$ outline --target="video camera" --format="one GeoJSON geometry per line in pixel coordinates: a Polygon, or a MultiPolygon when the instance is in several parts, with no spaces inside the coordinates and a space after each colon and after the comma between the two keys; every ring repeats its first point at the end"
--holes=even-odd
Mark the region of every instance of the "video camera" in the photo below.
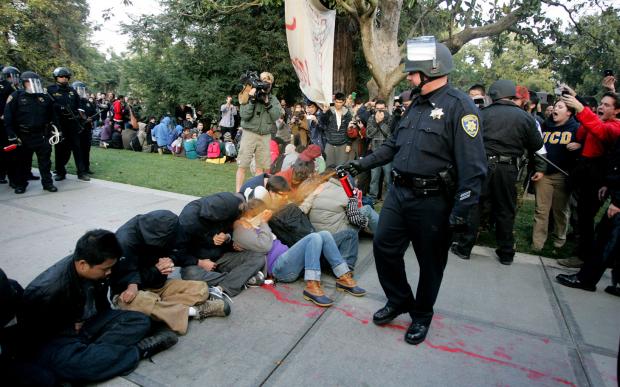
{"type": "Polygon", "coordinates": [[[260,101],[264,100],[264,96],[268,94],[271,91],[272,85],[271,83],[262,81],[256,71],[248,71],[241,75],[240,81],[242,85],[250,85],[257,90],[256,91],[255,98],[260,101]]]}

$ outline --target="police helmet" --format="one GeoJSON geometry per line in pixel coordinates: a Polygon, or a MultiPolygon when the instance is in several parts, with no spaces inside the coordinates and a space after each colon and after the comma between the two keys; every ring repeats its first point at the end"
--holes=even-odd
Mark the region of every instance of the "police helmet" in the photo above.
{"type": "Polygon", "coordinates": [[[407,55],[404,62],[405,65],[404,72],[420,72],[431,78],[439,77],[449,74],[454,68],[452,55],[448,47],[441,43],[435,42],[434,37],[420,37],[422,38],[411,39],[407,41],[407,55]]]}
{"type": "Polygon", "coordinates": [[[11,82],[15,84],[16,86],[19,81],[20,70],[15,67],[9,66],[7,66],[2,69],[2,79],[6,80],[8,81],[10,76],[10,78],[11,82]]]}
{"type": "Polygon", "coordinates": [[[53,72],[53,77],[55,78],[62,77],[66,77],[70,78],[72,75],[71,71],[68,68],[64,67],[57,67],[53,72]]]}
{"type": "Polygon", "coordinates": [[[34,94],[42,94],[45,92],[42,86],[41,79],[39,75],[34,72],[30,71],[26,71],[20,75],[20,81],[21,85],[27,93],[34,94]],[[28,82],[28,84],[25,83],[28,82]]]}
{"type": "Polygon", "coordinates": [[[86,91],[87,87],[85,83],[80,81],[74,81],[72,84],[72,86],[76,91],[81,98],[87,98],[87,96],[86,91]]]}
{"type": "Polygon", "coordinates": [[[503,80],[501,79],[494,82],[490,87],[488,93],[492,100],[495,101],[504,98],[512,98],[516,96],[516,86],[514,82],[510,80],[503,80]]]}

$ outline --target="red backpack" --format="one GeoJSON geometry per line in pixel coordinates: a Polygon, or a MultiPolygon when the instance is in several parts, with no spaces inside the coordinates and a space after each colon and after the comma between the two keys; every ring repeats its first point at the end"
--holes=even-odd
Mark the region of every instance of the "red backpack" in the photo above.
{"type": "Polygon", "coordinates": [[[220,154],[221,150],[218,141],[213,141],[208,145],[207,152],[207,158],[220,158],[220,154]]]}

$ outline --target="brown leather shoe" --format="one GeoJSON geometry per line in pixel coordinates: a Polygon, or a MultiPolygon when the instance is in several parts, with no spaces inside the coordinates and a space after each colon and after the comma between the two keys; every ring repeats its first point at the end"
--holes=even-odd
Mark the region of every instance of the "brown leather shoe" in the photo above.
{"type": "Polygon", "coordinates": [[[310,301],[319,306],[325,307],[329,307],[333,304],[333,300],[326,296],[322,288],[321,289],[320,281],[306,281],[306,286],[303,292],[304,299],[310,301]]]}
{"type": "Polygon", "coordinates": [[[353,279],[351,271],[343,275],[336,280],[336,286],[337,290],[346,292],[350,294],[355,296],[360,297],[366,294],[365,290],[357,286],[357,282],[353,279]]]}

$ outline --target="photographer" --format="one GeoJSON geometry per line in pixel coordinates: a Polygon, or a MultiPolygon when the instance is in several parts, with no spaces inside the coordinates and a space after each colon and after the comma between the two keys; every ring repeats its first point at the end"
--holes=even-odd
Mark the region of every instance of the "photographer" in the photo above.
{"type": "Polygon", "coordinates": [[[290,125],[293,137],[293,144],[296,146],[301,146],[304,150],[309,144],[309,132],[308,123],[303,108],[301,104],[297,103],[294,107],[294,110],[291,117],[289,125],[290,125]]]}
{"type": "Polygon", "coordinates": [[[241,125],[243,132],[240,143],[239,153],[237,158],[238,166],[236,174],[236,191],[238,191],[243,183],[246,171],[255,155],[256,161],[256,174],[258,175],[270,168],[271,160],[269,143],[271,138],[271,133],[276,121],[283,113],[281,106],[276,97],[270,94],[275,77],[269,72],[262,72],[258,81],[254,76],[249,79],[251,87],[248,93],[249,97],[247,103],[240,106],[241,125]]]}
{"type": "MultiPolygon", "coordinates": [[[[370,140],[370,150],[378,149],[392,133],[391,126],[392,118],[387,110],[385,101],[381,100],[376,100],[374,115],[369,116],[367,130],[367,135],[370,140]]],[[[380,183],[382,170],[384,177],[388,191],[391,184],[391,162],[371,169],[371,177],[369,195],[376,201],[381,191],[380,183]]]]}

